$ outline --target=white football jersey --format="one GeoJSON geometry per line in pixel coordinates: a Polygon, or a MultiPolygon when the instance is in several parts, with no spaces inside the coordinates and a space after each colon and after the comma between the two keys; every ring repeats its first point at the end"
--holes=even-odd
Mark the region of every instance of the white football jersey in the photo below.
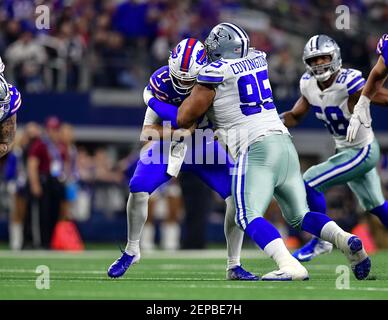
{"type": "Polygon", "coordinates": [[[265,53],[251,49],[246,58],[234,59],[222,59],[212,63],[202,69],[201,70],[197,79],[198,83],[215,85],[216,94],[212,105],[207,112],[207,116],[213,124],[216,130],[216,134],[221,138],[228,147],[233,157],[237,157],[238,153],[262,137],[276,133],[278,134],[289,133],[287,129],[280,119],[273,101],[272,93],[270,83],[268,77],[268,67],[265,53]]]}
{"type": "Polygon", "coordinates": [[[324,90],[320,89],[316,79],[312,76],[306,73],[301,77],[300,84],[300,89],[301,93],[307,100],[313,109],[317,118],[322,121],[334,138],[337,148],[350,147],[363,147],[371,143],[374,138],[374,134],[372,128],[366,128],[362,124],[354,141],[350,142],[346,141],[346,137],[347,129],[351,115],[348,108],[348,100],[349,96],[362,89],[365,84],[365,80],[360,71],[353,69],[347,69],[341,68],[336,77],[332,85],[324,90]]]}

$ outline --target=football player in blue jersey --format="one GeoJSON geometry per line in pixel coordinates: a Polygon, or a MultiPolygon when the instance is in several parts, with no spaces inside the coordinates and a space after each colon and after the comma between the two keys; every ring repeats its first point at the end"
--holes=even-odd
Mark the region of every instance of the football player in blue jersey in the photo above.
{"type": "Polygon", "coordinates": [[[13,145],[16,132],[16,114],[21,105],[21,95],[17,89],[6,81],[3,75],[4,65],[0,59],[0,158],[7,154],[11,149],[13,145]]]}
{"type": "MultiPolygon", "coordinates": [[[[231,169],[234,163],[223,148],[213,139],[209,144],[202,140],[198,143],[192,136],[192,147],[187,153],[197,160],[196,155],[201,154],[205,159],[209,159],[208,152],[212,153],[214,163],[210,164],[201,162],[193,163],[184,155],[188,148],[185,143],[162,141],[151,141],[142,151],[134,173],[129,184],[130,192],[127,206],[128,228],[128,241],[125,249],[120,257],[108,268],[108,276],[114,278],[121,277],[131,265],[139,261],[140,257],[139,242],[142,230],[147,218],[148,206],[148,200],[151,193],[178,173],[180,169],[184,171],[190,171],[197,175],[226,201],[226,212],[224,229],[227,242],[228,259],[226,276],[228,280],[241,280],[256,281],[258,277],[244,270],[240,263],[240,255],[243,238],[243,233],[236,225],[234,221],[235,208],[231,194],[231,169]],[[171,164],[174,158],[179,158],[178,164],[171,164]],[[170,151],[174,156],[169,155],[165,150],[170,151]],[[150,162],[151,157],[155,160],[150,162]]],[[[162,126],[162,121],[168,119],[163,113],[163,104],[178,107],[190,93],[195,83],[200,70],[207,64],[207,55],[203,44],[196,39],[188,38],[180,42],[171,52],[167,66],[163,66],[152,74],[148,85],[144,91],[144,97],[147,108],[144,121],[142,135],[144,137],[153,136],[156,131],[159,137],[166,137],[166,128],[162,126]],[[162,111],[158,114],[152,110],[149,105],[160,104],[162,111]]],[[[194,128],[207,128],[210,124],[203,118],[194,128]]],[[[171,121],[172,128],[167,135],[169,140],[177,127],[176,121],[171,121]]]]}

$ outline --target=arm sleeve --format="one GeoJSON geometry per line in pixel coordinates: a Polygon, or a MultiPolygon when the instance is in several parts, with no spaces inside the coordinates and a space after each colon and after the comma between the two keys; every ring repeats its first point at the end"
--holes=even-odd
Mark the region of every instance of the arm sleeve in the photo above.
{"type": "Polygon", "coordinates": [[[349,96],[360,90],[364,87],[366,81],[365,80],[363,77],[361,72],[357,70],[352,69],[348,69],[352,71],[347,79],[346,85],[347,87],[347,91],[349,96]]]}
{"type": "Polygon", "coordinates": [[[148,107],[145,114],[143,125],[148,125],[159,124],[161,121],[160,117],[159,117],[155,111],[154,111],[149,107],[148,107]]]}
{"type": "Polygon", "coordinates": [[[177,119],[178,109],[179,108],[174,105],[164,102],[160,101],[154,97],[149,100],[148,105],[162,120],[166,121],[170,121],[173,128],[175,129],[179,128],[177,124],[177,119]]]}

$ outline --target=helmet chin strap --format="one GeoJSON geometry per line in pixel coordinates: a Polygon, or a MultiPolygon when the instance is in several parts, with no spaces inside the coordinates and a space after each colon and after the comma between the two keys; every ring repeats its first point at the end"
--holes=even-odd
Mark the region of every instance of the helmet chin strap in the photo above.
{"type": "Polygon", "coordinates": [[[324,73],[319,75],[314,74],[315,79],[321,82],[327,81],[331,76],[332,74],[329,70],[324,73]]]}

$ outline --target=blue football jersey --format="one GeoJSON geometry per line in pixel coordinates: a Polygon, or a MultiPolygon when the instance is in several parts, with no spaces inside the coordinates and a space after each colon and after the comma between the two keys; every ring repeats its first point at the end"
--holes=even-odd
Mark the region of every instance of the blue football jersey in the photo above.
{"type": "Polygon", "coordinates": [[[183,101],[189,94],[185,95],[181,95],[175,91],[169,74],[169,66],[163,66],[154,72],[151,77],[148,85],[148,89],[150,89],[155,97],[161,101],[178,106],[183,102],[183,101]]]}
{"type": "Polygon", "coordinates": [[[377,45],[376,51],[378,55],[381,55],[384,59],[385,64],[388,68],[388,34],[384,34],[380,39],[377,45]]]}
{"type": "Polygon", "coordinates": [[[0,108],[0,122],[3,122],[15,114],[21,106],[22,101],[21,100],[21,95],[17,88],[10,84],[8,84],[10,91],[11,99],[9,105],[5,106],[4,108],[0,108]]]}
{"type": "MultiPolygon", "coordinates": [[[[180,94],[174,89],[169,73],[169,66],[163,66],[154,72],[150,78],[149,85],[148,83],[147,89],[151,90],[153,96],[159,100],[179,107],[184,100],[191,94],[189,93],[185,95],[180,94]]],[[[205,114],[197,120],[198,128],[201,129],[211,128],[214,126],[205,114]]]]}

